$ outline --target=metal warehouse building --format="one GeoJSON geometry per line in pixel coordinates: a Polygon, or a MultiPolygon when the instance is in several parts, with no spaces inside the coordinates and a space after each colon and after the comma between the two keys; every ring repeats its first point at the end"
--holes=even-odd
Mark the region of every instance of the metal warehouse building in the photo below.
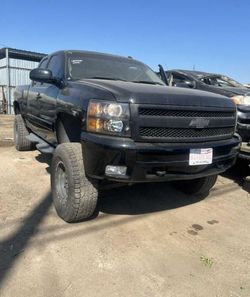
{"type": "Polygon", "coordinates": [[[16,49],[10,48],[2,48],[0,51],[0,113],[13,113],[13,100],[14,88],[19,85],[26,84],[30,84],[29,74],[30,70],[36,68],[41,59],[45,56],[45,54],[16,49]]]}

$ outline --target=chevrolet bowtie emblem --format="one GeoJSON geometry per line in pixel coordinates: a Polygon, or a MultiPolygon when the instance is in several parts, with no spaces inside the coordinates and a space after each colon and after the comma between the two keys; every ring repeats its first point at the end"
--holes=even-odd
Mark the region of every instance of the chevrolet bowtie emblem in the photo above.
{"type": "Polygon", "coordinates": [[[208,119],[201,118],[197,118],[192,120],[191,121],[189,125],[189,127],[191,127],[197,129],[201,129],[205,128],[209,126],[210,120],[208,119]]]}

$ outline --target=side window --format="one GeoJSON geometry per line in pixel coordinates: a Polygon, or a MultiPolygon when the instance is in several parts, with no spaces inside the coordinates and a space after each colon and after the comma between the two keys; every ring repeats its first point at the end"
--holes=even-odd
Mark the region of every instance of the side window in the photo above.
{"type": "Polygon", "coordinates": [[[38,67],[41,68],[46,68],[47,62],[48,62],[48,58],[44,59],[40,62],[40,63],[38,67]]]}
{"type": "Polygon", "coordinates": [[[60,56],[56,55],[53,55],[55,56],[52,56],[47,67],[47,69],[51,70],[54,77],[58,78],[62,78],[64,73],[63,68],[62,60],[60,56]]]}
{"type": "Polygon", "coordinates": [[[172,84],[175,85],[179,83],[185,83],[185,81],[187,81],[186,77],[183,76],[178,74],[173,74],[173,80],[172,84]]]}
{"type": "Polygon", "coordinates": [[[187,77],[186,76],[174,73],[173,72],[172,81],[172,86],[176,86],[178,85],[182,87],[193,88],[194,86],[194,82],[193,84],[192,80],[187,77]]]}
{"type": "Polygon", "coordinates": [[[210,79],[205,77],[206,78],[201,78],[201,81],[206,84],[209,85],[211,85],[211,83],[210,79]]]}

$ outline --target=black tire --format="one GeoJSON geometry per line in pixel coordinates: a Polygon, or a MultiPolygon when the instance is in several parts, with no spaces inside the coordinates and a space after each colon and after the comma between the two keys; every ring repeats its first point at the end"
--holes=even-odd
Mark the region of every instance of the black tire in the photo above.
{"type": "Polygon", "coordinates": [[[21,115],[19,114],[18,113],[15,117],[14,124],[14,140],[15,146],[18,151],[28,151],[34,149],[34,144],[25,137],[29,135],[29,133],[25,125],[25,123],[21,115]]]}
{"type": "Polygon", "coordinates": [[[98,191],[85,175],[81,145],[78,143],[65,143],[58,145],[53,156],[51,168],[51,184],[53,201],[58,215],[65,221],[70,223],[85,220],[91,218],[95,212],[98,200],[98,191]]]}
{"type": "Polygon", "coordinates": [[[208,195],[211,189],[215,184],[217,179],[217,175],[211,175],[213,176],[209,176],[192,180],[186,180],[180,181],[175,183],[175,186],[179,188],[178,189],[187,194],[202,195],[208,195]]]}

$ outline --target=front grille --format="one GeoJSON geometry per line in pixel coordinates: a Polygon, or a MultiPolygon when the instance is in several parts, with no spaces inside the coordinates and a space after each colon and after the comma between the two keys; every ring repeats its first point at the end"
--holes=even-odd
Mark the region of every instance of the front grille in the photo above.
{"type": "Polygon", "coordinates": [[[174,143],[215,141],[225,139],[229,139],[233,136],[235,129],[236,112],[235,112],[234,108],[224,108],[202,107],[194,106],[193,108],[190,106],[178,106],[176,107],[168,105],[153,105],[135,104],[131,106],[133,118],[133,125],[132,136],[136,141],[157,142],[170,142],[174,143]],[[205,118],[205,122],[201,120],[205,118]]]}
{"type": "Polygon", "coordinates": [[[180,128],[173,128],[151,127],[140,127],[139,130],[140,136],[144,138],[164,138],[167,140],[174,140],[181,141],[186,140],[188,139],[192,141],[193,139],[197,140],[202,138],[219,137],[225,138],[226,137],[231,137],[234,132],[234,127],[220,128],[206,128],[202,129],[180,128]]]}
{"type": "Polygon", "coordinates": [[[139,108],[139,115],[142,116],[157,116],[176,117],[217,117],[215,118],[222,117],[231,117],[235,115],[230,111],[231,112],[219,111],[205,111],[179,110],[172,110],[156,108],[139,108]]]}

